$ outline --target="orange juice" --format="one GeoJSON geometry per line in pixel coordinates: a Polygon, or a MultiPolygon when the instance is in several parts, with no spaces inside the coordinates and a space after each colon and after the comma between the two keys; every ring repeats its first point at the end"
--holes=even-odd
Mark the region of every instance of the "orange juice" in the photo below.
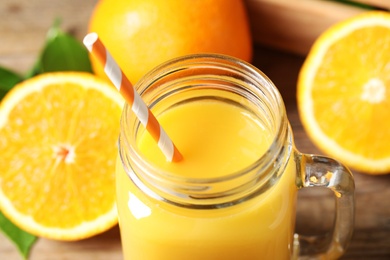
{"type": "MultiPolygon", "coordinates": [[[[145,193],[137,182],[131,180],[128,175],[131,169],[124,170],[121,159],[117,160],[117,201],[123,248],[125,259],[146,260],[177,260],[254,259],[291,259],[295,219],[296,173],[294,161],[289,153],[282,176],[270,181],[273,185],[256,195],[231,204],[227,203],[220,207],[206,208],[171,203],[145,193]]],[[[263,121],[241,107],[216,99],[211,100],[197,100],[173,107],[157,115],[158,120],[183,155],[183,160],[176,163],[168,163],[155,142],[146,131],[141,131],[137,139],[137,144],[143,159],[172,178],[186,178],[195,181],[204,179],[215,180],[231,176],[254,164],[267,152],[275,137],[263,121]]],[[[223,193],[224,185],[218,187],[223,193]]],[[[189,198],[196,201],[196,195],[189,198]]],[[[213,189],[212,183],[208,188],[213,189]]]]}

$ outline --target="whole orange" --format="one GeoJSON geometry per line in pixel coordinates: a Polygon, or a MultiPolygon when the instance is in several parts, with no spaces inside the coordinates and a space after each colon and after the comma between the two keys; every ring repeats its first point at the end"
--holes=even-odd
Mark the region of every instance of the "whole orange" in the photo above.
{"type": "MultiPolygon", "coordinates": [[[[184,55],[203,52],[219,53],[237,57],[246,61],[250,62],[252,57],[252,44],[249,23],[244,3],[242,0],[154,0],[99,0],[90,18],[89,31],[97,33],[113,57],[130,80],[134,84],[145,74],[154,67],[169,59],[184,55]]],[[[91,56],[92,64],[94,71],[98,76],[106,78],[102,66],[91,56]]]]}

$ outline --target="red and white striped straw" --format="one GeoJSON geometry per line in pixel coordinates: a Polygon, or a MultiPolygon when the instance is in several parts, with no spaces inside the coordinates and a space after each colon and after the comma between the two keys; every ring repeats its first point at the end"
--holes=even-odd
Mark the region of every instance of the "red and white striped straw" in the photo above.
{"type": "Polygon", "coordinates": [[[155,140],[166,157],[168,161],[181,161],[182,156],[150,110],[140,96],[113,58],[96,33],[89,33],[84,38],[83,42],[91,54],[99,60],[104,68],[106,74],[131,107],[133,111],[140,121],[155,140]]]}

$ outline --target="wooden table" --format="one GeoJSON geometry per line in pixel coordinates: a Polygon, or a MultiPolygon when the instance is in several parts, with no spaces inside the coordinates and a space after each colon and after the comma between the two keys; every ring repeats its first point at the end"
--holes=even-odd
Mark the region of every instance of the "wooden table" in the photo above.
{"type": "MultiPolygon", "coordinates": [[[[45,35],[48,29],[53,23],[55,17],[62,17],[62,29],[70,32],[81,40],[87,31],[88,20],[96,0],[1,0],[0,9],[0,66],[6,67],[22,73],[29,69],[33,64],[43,44],[45,35]]],[[[342,259],[390,259],[390,175],[378,176],[370,176],[354,171],[356,186],[356,220],[354,234],[348,250],[342,259]]],[[[310,153],[320,153],[308,138],[303,129],[297,112],[295,95],[297,76],[305,57],[283,52],[262,46],[256,46],[253,64],[266,73],[280,89],[285,101],[289,117],[295,136],[296,146],[301,152],[310,153]]],[[[109,231],[92,238],[76,242],[63,242],[39,239],[31,253],[30,260],[57,259],[102,259],[109,260],[122,259],[121,247],[118,226],[109,231]]],[[[297,230],[302,233],[309,234],[325,230],[332,224],[334,203],[330,193],[322,190],[307,190],[299,192],[299,204],[297,216],[297,230]]],[[[22,259],[16,251],[12,244],[0,232],[0,260],[22,259]]]]}

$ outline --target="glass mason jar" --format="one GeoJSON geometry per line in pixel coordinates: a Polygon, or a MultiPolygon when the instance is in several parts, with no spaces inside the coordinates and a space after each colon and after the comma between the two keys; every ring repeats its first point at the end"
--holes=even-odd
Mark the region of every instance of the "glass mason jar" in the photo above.
{"type": "MultiPolygon", "coordinates": [[[[234,107],[250,118],[258,121],[269,135],[271,141],[254,161],[236,170],[225,169],[219,176],[209,176],[202,174],[188,177],[185,173],[173,173],[161,168],[145,156],[139,145],[140,136],[145,132],[140,122],[134,115],[131,107],[125,105],[122,116],[117,165],[117,202],[124,259],[146,260],[233,259],[335,259],[342,255],[352,234],[354,219],[354,183],[352,175],[348,169],[332,158],[299,153],[294,146],[293,137],[282,98],[275,86],[262,72],[249,64],[231,57],[211,54],[199,54],[182,57],[163,64],[146,75],[136,86],[138,92],[157,118],[169,112],[197,102],[210,101],[234,107]],[[308,239],[294,232],[297,190],[308,187],[325,187],[333,191],[336,204],[333,232],[328,235],[308,239]]],[[[237,150],[235,160],[239,161],[244,154],[237,150]]],[[[253,138],[260,138],[263,133],[252,132],[253,138]]],[[[232,138],[224,143],[238,142],[232,138]]],[[[193,116],[188,111],[187,119],[193,116]]],[[[203,164],[213,163],[211,159],[203,164]]]]}

